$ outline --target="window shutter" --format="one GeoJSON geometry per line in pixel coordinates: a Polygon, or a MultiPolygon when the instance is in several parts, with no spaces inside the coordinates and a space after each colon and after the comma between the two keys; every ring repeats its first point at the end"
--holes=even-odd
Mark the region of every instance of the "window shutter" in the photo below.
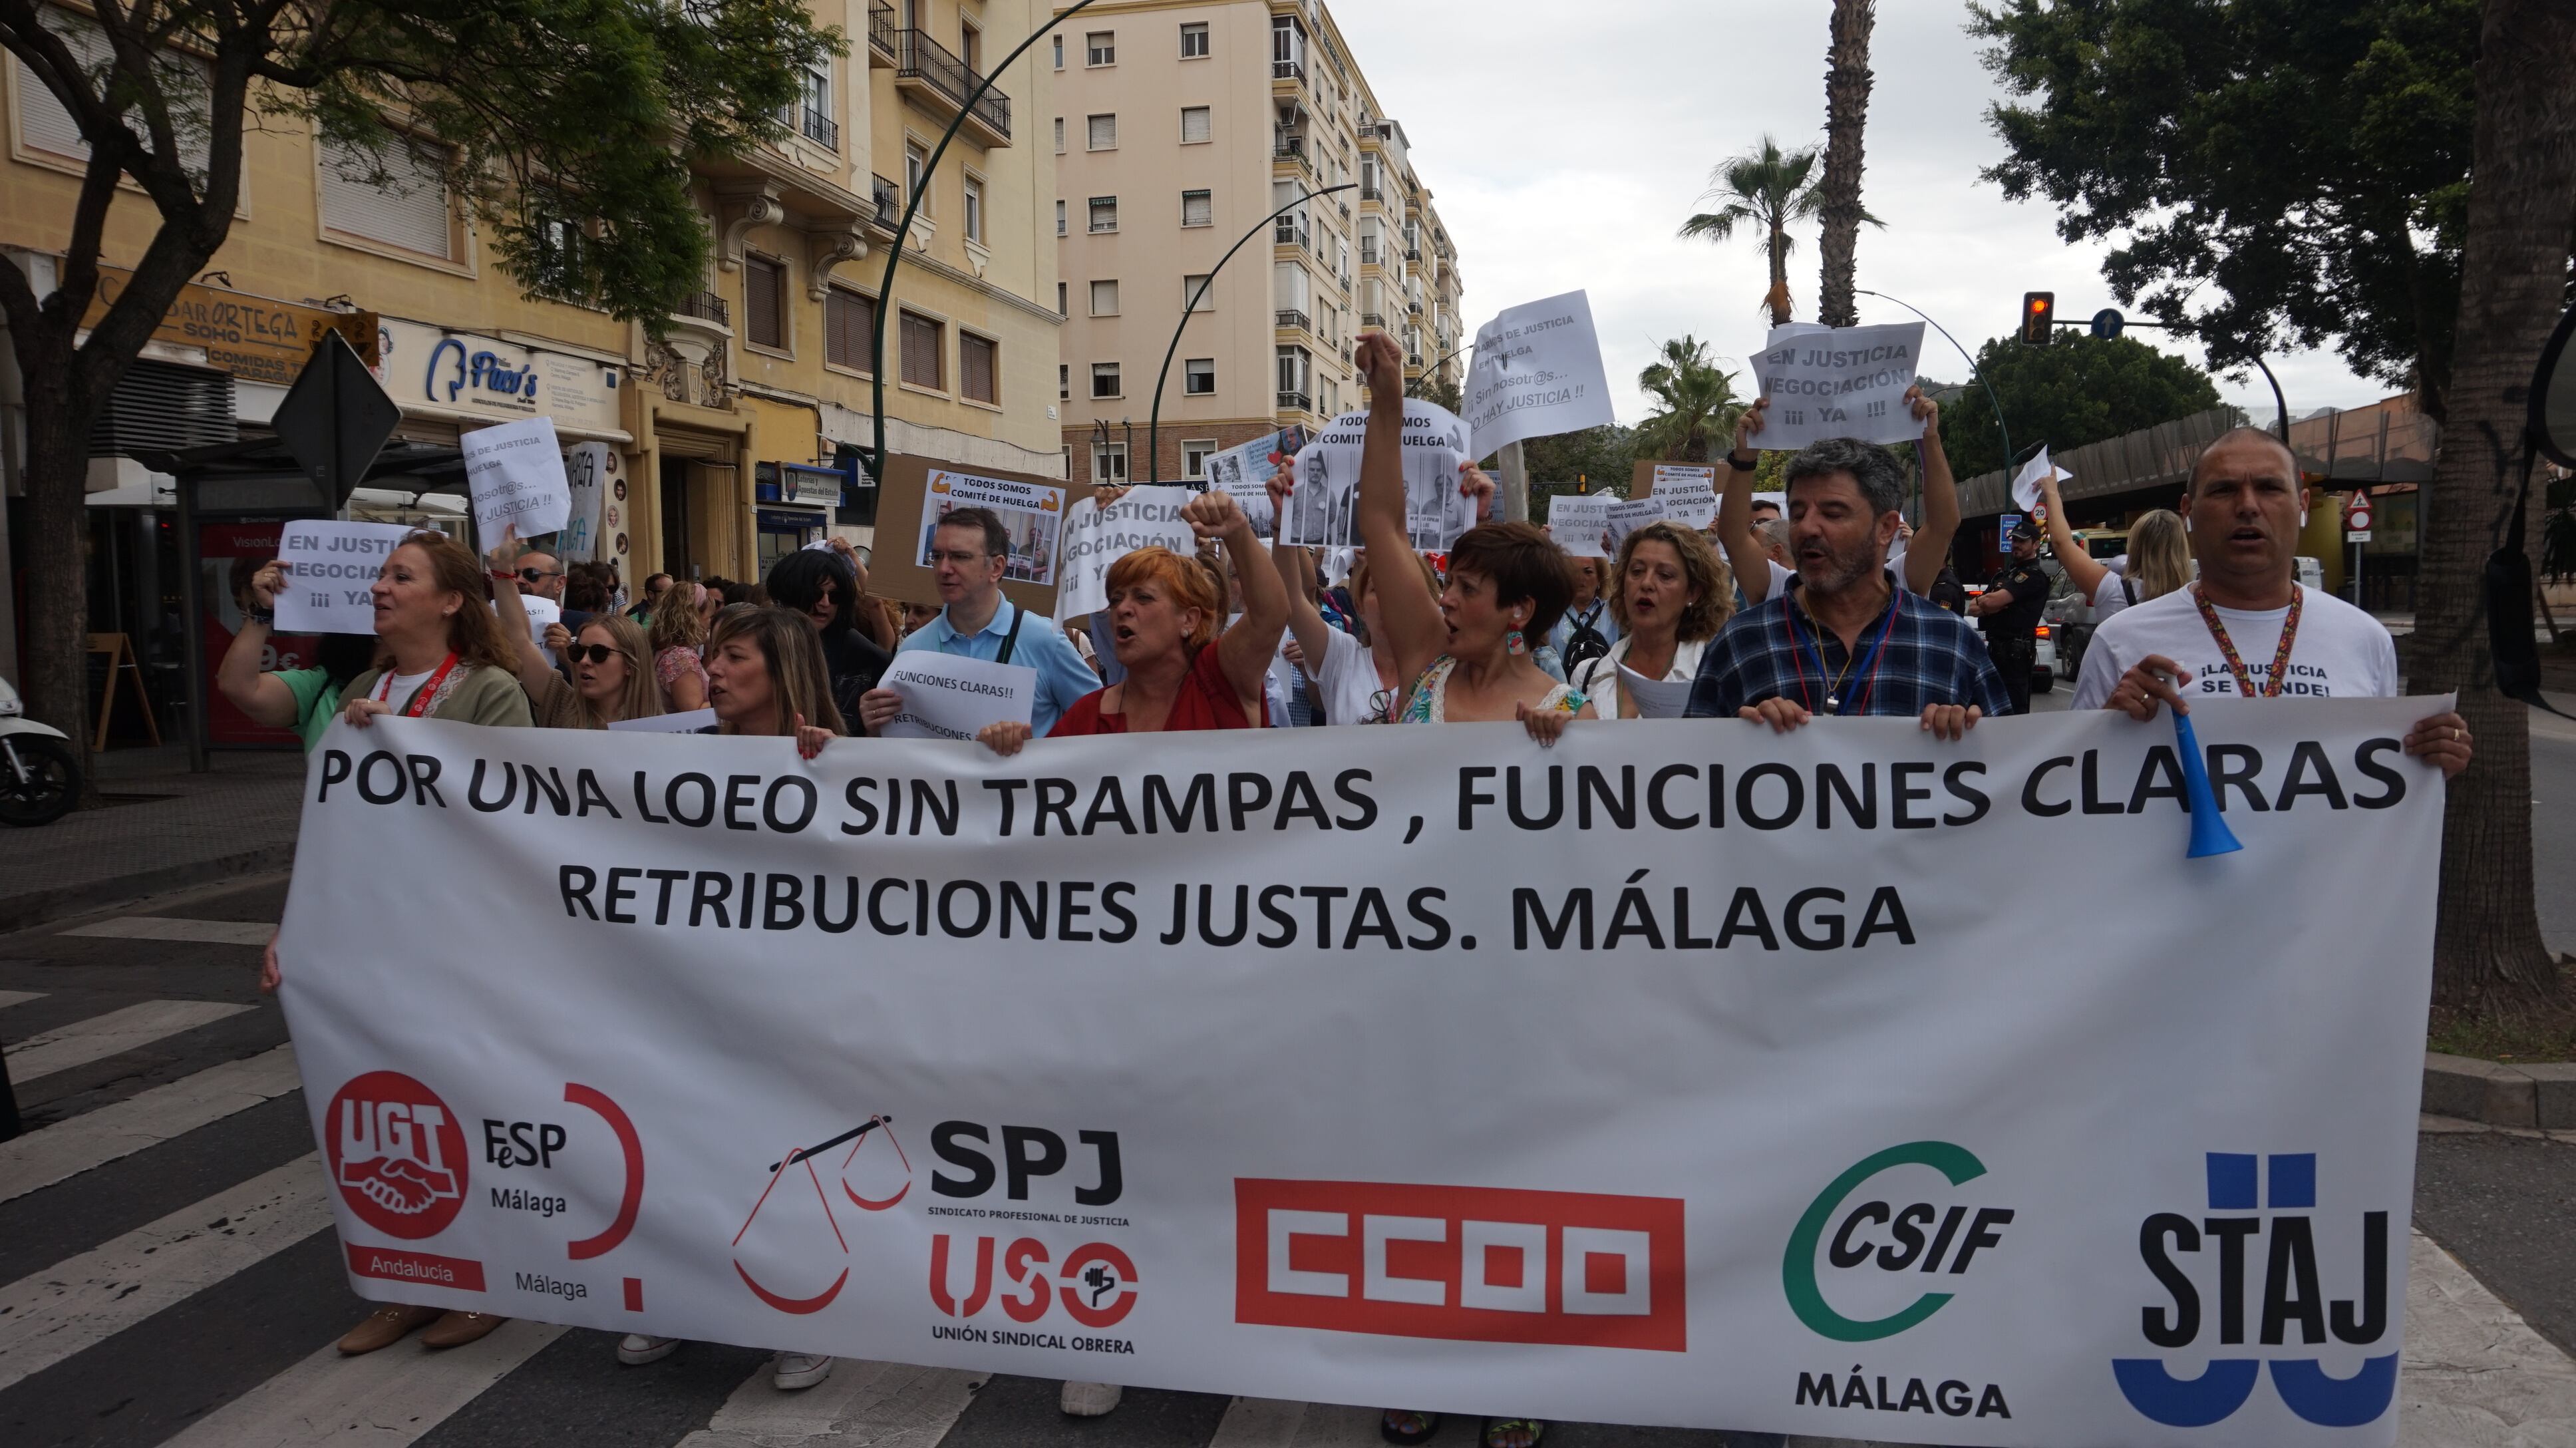
{"type": "MultiPolygon", "coordinates": [[[[14,91],[19,103],[19,138],[25,149],[85,162],[90,150],[71,114],[23,61],[15,61],[14,91]]],[[[95,43],[87,26],[57,26],[71,49],[85,64],[95,59],[91,52],[95,43]]]]}
{"type": "Polygon", "coordinates": [[[747,255],[744,261],[744,300],[746,340],[755,345],[776,348],[784,347],[781,312],[782,268],[776,261],[747,255]]]}
{"type": "Polygon", "coordinates": [[[1184,227],[1202,227],[1212,225],[1212,193],[1205,191],[1184,192],[1183,223],[1184,227]]]}
{"type": "Polygon", "coordinates": [[[381,161],[388,183],[377,187],[366,180],[379,163],[368,153],[334,143],[324,144],[321,168],[322,219],[328,229],[444,259],[453,258],[452,210],[446,184],[438,169],[398,137],[389,143],[381,161]]]}
{"type": "Polygon", "coordinates": [[[869,370],[875,314],[873,301],[856,293],[836,288],[826,296],[827,360],[832,364],[863,371],[869,370]]]}
{"type": "Polygon", "coordinates": [[[1192,107],[1182,110],[1182,140],[1184,144],[1204,143],[1210,141],[1212,133],[1211,107],[1192,107]]]}
{"type": "Polygon", "coordinates": [[[1117,143],[1116,118],[1115,114],[1092,115],[1088,119],[1088,147],[1093,150],[1114,149],[1117,143]]]}
{"type": "Polygon", "coordinates": [[[968,399],[991,404],[998,403],[995,371],[996,345],[988,339],[961,333],[960,347],[961,375],[961,390],[968,399]]]}
{"type": "Polygon", "coordinates": [[[901,315],[901,378],[905,383],[933,389],[941,388],[944,372],[941,355],[942,329],[939,324],[907,312],[901,315]]]}

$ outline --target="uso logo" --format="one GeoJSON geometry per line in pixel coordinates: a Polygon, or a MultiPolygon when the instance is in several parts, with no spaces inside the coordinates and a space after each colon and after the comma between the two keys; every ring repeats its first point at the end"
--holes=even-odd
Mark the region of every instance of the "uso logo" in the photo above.
{"type": "Polygon", "coordinates": [[[400,1240],[418,1240],[436,1236],[450,1225],[463,1205],[467,1184],[467,1145],[460,1125],[442,1100],[424,1084],[400,1072],[380,1071],[362,1074],[345,1084],[330,1102],[324,1129],[332,1176],[348,1206],[370,1227],[400,1240]]]}
{"type": "Polygon", "coordinates": [[[1678,1199],[1402,1184],[1237,1179],[1237,1322],[1420,1338],[1686,1351],[1684,1204],[1678,1199]]]}

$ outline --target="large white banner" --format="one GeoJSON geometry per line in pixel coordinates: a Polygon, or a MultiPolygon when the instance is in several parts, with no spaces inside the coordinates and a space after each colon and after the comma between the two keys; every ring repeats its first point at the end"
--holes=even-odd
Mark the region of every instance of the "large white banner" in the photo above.
{"type": "Polygon", "coordinates": [[[352,1277],[361,1294],[604,1328],[993,1371],[1294,1399],[1972,1445],[2390,1445],[2443,788],[2398,743],[2428,700],[2200,704],[2193,717],[2242,852],[2192,861],[2173,728],[2100,713],[1991,721],[1949,746],[1905,720],[1824,721],[1786,738],[1735,720],[1578,724],[1550,751],[1505,725],[1044,740],[1008,761],[973,746],[853,739],[800,762],[789,741],[487,729],[385,718],[315,749],[284,936],[285,1001],[352,1277]]]}

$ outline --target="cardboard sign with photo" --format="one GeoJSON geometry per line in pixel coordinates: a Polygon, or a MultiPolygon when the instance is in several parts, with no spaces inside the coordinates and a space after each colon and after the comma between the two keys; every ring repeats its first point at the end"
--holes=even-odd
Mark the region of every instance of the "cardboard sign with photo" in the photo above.
{"type": "Polygon", "coordinates": [[[1054,618],[1061,575],[1062,525],[1069,507],[1091,495],[1090,485],[1036,475],[990,469],[967,469],[928,459],[897,455],[889,460],[883,480],[870,582],[871,592],[900,601],[938,608],[942,603],[928,553],[940,519],[966,508],[988,509],[1000,519],[1011,543],[1001,591],[1018,607],[1054,618]]]}

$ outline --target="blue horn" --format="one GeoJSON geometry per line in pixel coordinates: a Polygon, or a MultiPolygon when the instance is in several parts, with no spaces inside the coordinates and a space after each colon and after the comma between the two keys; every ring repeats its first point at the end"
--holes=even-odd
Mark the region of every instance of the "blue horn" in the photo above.
{"type": "Polygon", "coordinates": [[[2173,717],[2190,812],[2191,830],[2187,858],[2196,859],[2240,851],[2243,847],[2224,820],[2207,771],[2205,760],[2189,716],[2177,710],[2173,717]]]}

